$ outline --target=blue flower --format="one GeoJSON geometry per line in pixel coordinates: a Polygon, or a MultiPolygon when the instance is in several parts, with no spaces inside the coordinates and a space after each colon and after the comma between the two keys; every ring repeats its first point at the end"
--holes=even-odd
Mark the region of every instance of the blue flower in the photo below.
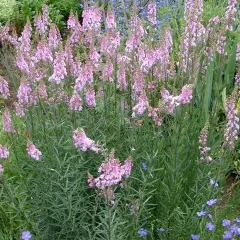
{"type": "Polygon", "coordinates": [[[231,221],[226,219],[225,218],[222,222],[222,225],[225,227],[230,227],[231,225],[231,221]]]}
{"type": "Polygon", "coordinates": [[[208,214],[209,219],[212,220],[213,220],[213,216],[210,214],[208,214]]]}
{"type": "Polygon", "coordinates": [[[145,170],[147,170],[147,166],[145,162],[142,162],[142,168],[145,170]]]}
{"type": "Polygon", "coordinates": [[[225,231],[223,237],[224,240],[231,240],[232,238],[232,233],[229,231],[225,231]]]}
{"type": "Polygon", "coordinates": [[[212,206],[216,204],[217,203],[217,199],[212,199],[208,201],[207,200],[207,205],[210,206],[212,206]]]}
{"type": "Polygon", "coordinates": [[[199,240],[200,238],[200,236],[198,235],[191,234],[191,239],[194,240],[199,240]]]}
{"type": "Polygon", "coordinates": [[[211,222],[210,222],[206,224],[206,228],[210,231],[213,231],[215,227],[214,226],[211,222]]]}
{"type": "Polygon", "coordinates": [[[233,222],[240,223],[240,219],[238,218],[237,218],[233,220],[235,221],[233,222]]]}
{"type": "Polygon", "coordinates": [[[231,227],[231,232],[232,234],[236,234],[238,231],[238,226],[235,224],[234,223],[231,227]]]}
{"type": "Polygon", "coordinates": [[[215,180],[211,179],[210,180],[210,184],[216,188],[218,188],[218,184],[215,180]]]}
{"type": "Polygon", "coordinates": [[[207,213],[203,211],[199,211],[201,212],[197,212],[198,217],[201,217],[206,216],[207,213]]]}
{"type": "Polygon", "coordinates": [[[158,228],[157,231],[160,232],[165,232],[167,231],[163,228],[158,228]]]}
{"type": "Polygon", "coordinates": [[[141,227],[139,231],[138,229],[138,235],[141,237],[147,236],[148,232],[146,229],[142,228],[141,227]]]}
{"type": "Polygon", "coordinates": [[[32,236],[30,232],[29,231],[25,231],[23,232],[22,233],[22,240],[30,240],[32,236]]]}

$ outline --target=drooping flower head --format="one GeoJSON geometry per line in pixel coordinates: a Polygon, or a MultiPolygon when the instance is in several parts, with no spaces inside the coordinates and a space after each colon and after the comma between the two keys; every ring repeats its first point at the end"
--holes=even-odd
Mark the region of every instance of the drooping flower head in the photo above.
{"type": "Polygon", "coordinates": [[[101,151],[100,145],[99,147],[98,144],[97,144],[91,139],[87,137],[85,131],[82,129],[77,129],[73,131],[73,138],[75,147],[79,149],[84,152],[88,150],[89,149],[97,153],[101,151]]]}
{"type": "Polygon", "coordinates": [[[130,175],[132,167],[132,160],[130,156],[127,160],[125,160],[124,164],[121,164],[119,160],[114,157],[114,152],[110,153],[109,157],[106,161],[102,163],[98,170],[99,174],[99,177],[95,178],[90,174],[89,174],[88,178],[88,182],[91,187],[96,187],[102,190],[107,187],[109,187],[113,185],[119,184],[123,181],[123,177],[128,178],[130,175]]]}
{"type": "Polygon", "coordinates": [[[26,149],[28,154],[32,159],[36,160],[40,160],[40,158],[42,155],[42,153],[38,150],[34,144],[30,143],[29,144],[28,142],[27,147],[26,149]]]}

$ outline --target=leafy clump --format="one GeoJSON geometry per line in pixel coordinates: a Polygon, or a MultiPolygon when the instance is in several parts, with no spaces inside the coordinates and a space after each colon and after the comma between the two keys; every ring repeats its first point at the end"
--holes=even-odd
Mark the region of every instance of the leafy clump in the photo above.
{"type": "Polygon", "coordinates": [[[16,5],[16,1],[14,0],[1,0],[0,3],[0,22],[6,22],[10,20],[14,14],[14,12],[16,5]]]}

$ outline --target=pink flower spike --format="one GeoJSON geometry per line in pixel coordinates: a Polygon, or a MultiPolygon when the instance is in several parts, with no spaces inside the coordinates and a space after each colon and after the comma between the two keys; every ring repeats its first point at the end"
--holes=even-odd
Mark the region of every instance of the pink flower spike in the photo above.
{"type": "Polygon", "coordinates": [[[96,107],[95,96],[95,90],[93,88],[89,88],[86,93],[86,101],[89,107],[96,107]]]}
{"type": "Polygon", "coordinates": [[[8,109],[6,108],[3,113],[2,117],[3,131],[7,132],[11,132],[13,133],[17,132],[12,128],[12,123],[10,113],[8,109]]]}
{"type": "Polygon", "coordinates": [[[69,108],[74,111],[82,111],[82,100],[78,93],[74,93],[71,98],[69,104],[69,108]]]}
{"type": "Polygon", "coordinates": [[[7,81],[1,76],[0,77],[0,94],[2,94],[4,98],[5,99],[6,99],[10,96],[9,91],[9,89],[7,81]]]}
{"type": "Polygon", "coordinates": [[[36,148],[34,144],[30,143],[29,144],[28,142],[27,147],[26,149],[28,154],[32,159],[36,160],[40,160],[40,158],[42,155],[42,153],[36,148]]]}
{"type": "Polygon", "coordinates": [[[147,15],[149,22],[151,22],[152,24],[156,24],[157,23],[156,18],[156,3],[154,2],[152,2],[148,4],[148,17],[147,15]]]}
{"type": "Polygon", "coordinates": [[[9,154],[9,153],[6,147],[3,147],[0,143],[0,158],[4,158],[4,159],[8,158],[9,154]]]}
{"type": "Polygon", "coordinates": [[[56,58],[54,60],[54,67],[53,74],[49,79],[50,82],[55,82],[56,84],[60,84],[63,79],[67,76],[67,73],[65,59],[65,53],[62,51],[61,51],[56,54],[56,58]]]}
{"type": "Polygon", "coordinates": [[[21,105],[25,105],[29,103],[30,102],[30,98],[31,92],[32,91],[28,83],[24,81],[23,80],[20,84],[18,91],[17,98],[18,96],[18,103],[21,105]]]}

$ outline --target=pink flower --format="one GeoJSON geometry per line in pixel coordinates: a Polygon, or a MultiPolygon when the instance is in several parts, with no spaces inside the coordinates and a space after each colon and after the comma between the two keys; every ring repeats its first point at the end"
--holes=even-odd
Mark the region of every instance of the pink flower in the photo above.
{"type": "Polygon", "coordinates": [[[43,12],[42,16],[42,20],[45,25],[45,26],[49,26],[50,24],[49,12],[48,7],[46,4],[43,4],[42,7],[42,14],[43,12]]]}
{"type": "Polygon", "coordinates": [[[66,75],[67,77],[67,73],[65,59],[65,53],[62,51],[56,53],[56,58],[54,60],[54,67],[53,74],[49,79],[50,82],[57,82],[55,83],[60,84],[63,79],[64,79],[66,75]]]}
{"type": "Polygon", "coordinates": [[[97,153],[99,153],[101,150],[99,146],[92,140],[86,136],[85,131],[82,129],[79,130],[77,129],[73,131],[73,136],[74,144],[76,148],[80,148],[80,150],[84,152],[88,150],[86,149],[89,149],[97,153]]]}
{"type": "Polygon", "coordinates": [[[21,35],[21,36],[18,40],[19,44],[17,46],[18,50],[21,54],[26,53],[28,54],[30,52],[31,46],[31,34],[32,30],[30,21],[28,20],[21,35]]]}
{"type": "Polygon", "coordinates": [[[101,62],[101,57],[99,53],[97,51],[95,47],[93,47],[92,49],[91,47],[89,54],[89,58],[91,61],[93,65],[97,70],[100,65],[102,61],[101,62]]]}
{"type": "Polygon", "coordinates": [[[107,29],[116,29],[116,23],[115,19],[114,12],[110,10],[111,11],[108,11],[106,19],[106,23],[107,29]]]}
{"type": "Polygon", "coordinates": [[[57,48],[61,40],[61,37],[59,32],[55,24],[51,24],[49,32],[48,39],[49,45],[52,50],[57,48]]]}
{"type": "Polygon", "coordinates": [[[112,62],[108,59],[105,65],[103,71],[102,76],[103,80],[105,78],[110,82],[114,81],[113,80],[111,76],[112,76],[113,70],[113,66],[112,62]]]}
{"type": "Polygon", "coordinates": [[[151,22],[152,24],[156,24],[157,20],[156,22],[156,3],[154,2],[152,2],[148,4],[148,17],[147,15],[149,22],[151,22]]]}
{"type": "Polygon", "coordinates": [[[8,158],[9,154],[9,153],[6,147],[3,147],[0,143],[0,158],[4,158],[4,159],[8,158]]]}
{"type": "Polygon", "coordinates": [[[82,111],[82,100],[78,93],[74,93],[71,98],[69,103],[69,107],[71,110],[78,111],[82,111]]]}
{"type": "Polygon", "coordinates": [[[123,181],[123,177],[127,178],[130,176],[132,167],[132,160],[130,156],[127,160],[126,159],[123,165],[121,165],[120,161],[116,159],[115,159],[113,151],[109,156],[109,159],[102,163],[98,170],[99,176],[100,177],[94,178],[90,173],[88,176],[88,182],[90,187],[97,187],[97,188],[102,190],[106,188],[106,187],[110,187],[114,185],[119,184],[123,181]]]}
{"type": "Polygon", "coordinates": [[[20,117],[26,116],[25,115],[25,110],[23,106],[16,102],[15,101],[15,105],[14,103],[15,107],[16,115],[20,117]]]}
{"type": "Polygon", "coordinates": [[[26,149],[29,156],[35,160],[40,160],[40,158],[42,155],[42,153],[36,148],[34,144],[30,143],[27,144],[27,149],[26,149]]]}
{"type": "Polygon", "coordinates": [[[148,100],[146,96],[145,95],[141,95],[139,98],[139,102],[133,107],[133,111],[132,116],[134,119],[136,116],[137,115],[142,115],[145,111],[147,109],[149,102],[148,104],[148,100]]]}
{"type": "Polygon", "coordinates": [[[11,132],[13,133],[17,132],[12,128],[12,123],[10,113],[8,109],[6,107],[3,113],[2,117],[3,131],[7,132],[11,132]]]}
{"type": "Polygon", "coordinates": [[[126,74],[125,69],[123,65],[121,65],[117,73],[117,79],[118,85],[121,90],[126,90],[127,88],[126,74]]]}
{"type": "Polygon", "coordinates": [[[18,103],[21,105],[24,105],[29,103],[30,101],[30,95],[32,90],[31,89],[28,83],[24,81],[23,80],[20,84],[17,95],[18,99],[18,103]]]}
{"type": "Polygon", "coordinates": [[[5,99],[6,99],[10,96],[9,91],[9,89],[7,81],[1,76],[0,77],[0,94],[2,94],[4,98],[5,99]]]}
{"type": "Polygon", "coordinates": [[[100,27],[100,23],[102,14],[100,8],[96,7],[90,7],[88,8],[83,10],[82,16],[83,18],[83,28],[86,30],[94,30],[92,29],[98,30],[100,27]]]}
{"type": "Polygon", "coordinates": [[[46,42],[42,41],[40,41],[37,46],[36,53],[36,55],[35,55],[38,61],[42,60],[46,62],[52,62],[53,60],[52,52],[51,51],[49,46],[46,42]]]}
{"type": "Polygon", "coordinates": [[[95,97],[95,92],[94,88],[88,88],[88,89],[86,93],[86,101],[89,107],[94,107],[96,106],[95,97]]]}
{"type": "Polygon", "coordinates": [[[211,162],[212,160],[212,159],[208,154],[208,152],[212,149],[209,147],[207,147],[208,128],[208,123],[207,123],[202,130],[200,135],[199,138],[199,149],[201,154],[201,158],[200,158],[202,161],[205,160],[208,162],[211,162]]]}
{"type": "Polygon", "coordinates": [[[36,30],[39,34],[40,35],[45,35],[47,28],[47,27],[43,21],[42,16],[38,14],[38,15],[35,16],[34,20],[34,24],[36,28],[36,30]]]}
{"type": "Polygon", "coordinates": [[[237,48],[236,61],[239,61],[240,63],[240,43],[238,43],[237,48]]]}
{"type": "Polygon", "coordinates": [[[182,104],[190,103],[190,100],[191,102],[193,96],[192,95],[192,86],[190,85],[186,85],[182,88],[181,93],[179,96],[179,99],[182,104]]]}
{"type": "Polygon", "coordinates": [[[237,116],[238,111],[237,111],[235,102],[235,98],[231,96],[231,97],[228,98],[226,102],[225,107],[227,114],[227,120],[228,120],[225,131],[224,135],[225,139],[225,141],[224,145],[230,147],[230,149],[233,149],[234,147],[234,142],[238,139],[239,123],[239,119],[237,116]]]}
{"type": "Polygon", "coordinates": [[[112,32],[108,32],[107,34],[101,37],[100,48],[101,53],[103,53],[105,55],[112,56],[116,54],[119,47],[120,47],[120,43],[121,39],[119,32],[114,33],[112,32]]]}

